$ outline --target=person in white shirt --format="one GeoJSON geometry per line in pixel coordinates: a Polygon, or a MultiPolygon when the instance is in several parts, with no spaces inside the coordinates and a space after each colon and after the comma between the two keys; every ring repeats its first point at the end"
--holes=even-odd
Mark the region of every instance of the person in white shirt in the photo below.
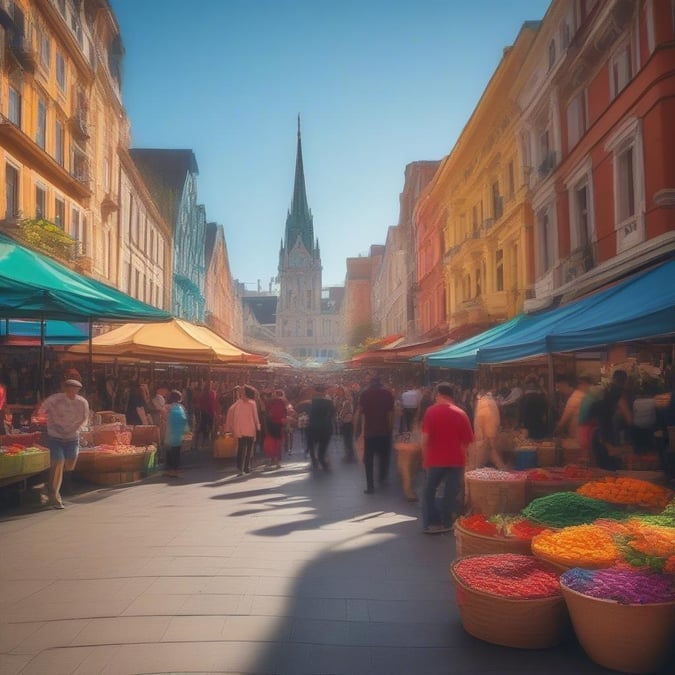
{"type": "Polygon", "coordinates": [[[421,391],[416,388],[409,388],[401,394],[400,399],[403,410],[400,432],[409,432],[413,430],[415,418],[419,407],[421,396],[421,391]]]}
{"type": "Polygon", "coordinates": [[[89,406],[87,400],[78,394],[83,385],[77,380],[68,378],[63,384],[63,391],[52,395],[43,401],[39,409],[38,415],[47,417],[47,440],[50,453],[50,473],[47,486],[47,503],[58,510],[64,508],[60,493],[64,470],[70,471],[74,469],[79,452],[79,434],[81,427],[87,423],[89,416],[89,406]]]}

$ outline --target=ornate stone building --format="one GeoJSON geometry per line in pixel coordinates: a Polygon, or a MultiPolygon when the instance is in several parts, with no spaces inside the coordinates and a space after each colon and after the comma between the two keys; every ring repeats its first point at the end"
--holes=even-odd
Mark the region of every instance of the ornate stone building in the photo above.
{"type": "Polygon", "coordinates": [[[276,343],[286,352],[297,358],[316,360],[329,360],[337,358],[341,344],[341,325],[340,308],[328,292],[322,289],[322,265],[318,239],[314,237],[313,219],[307,199],[303,163],[300,127],[300,122],[298,117],[297,148],[294,188],[291,208],[287,216],[284,237],[281,243],[278,265],[280,293],[277,306],[276,323],[276,343]]]}

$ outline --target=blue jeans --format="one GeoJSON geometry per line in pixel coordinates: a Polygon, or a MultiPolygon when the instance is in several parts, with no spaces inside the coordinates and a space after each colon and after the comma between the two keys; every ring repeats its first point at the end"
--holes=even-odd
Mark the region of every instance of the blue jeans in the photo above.
{"type": "Polygon", "coordinates": [[[458,500],[461,494],[464,471],[464,467],[427,467],[426,472],[426,479],[422,502],[423,524],[425,528],[431,525],[441,525],[449,527],[452,525],[452,513],[459,511],[458,500]],[[442,482],[444,486],[440,511],[436,502],[436,493],[442,482]]]}
{"type": "Polygon", "coordinates": [[[77,459],[79,452],[79,439],[69,440],[65,440],[52,437],[48,437],[47,442],[50,452],[50,458],[52,462],[64,461],[65,460],[72,461],[77,459]]]}

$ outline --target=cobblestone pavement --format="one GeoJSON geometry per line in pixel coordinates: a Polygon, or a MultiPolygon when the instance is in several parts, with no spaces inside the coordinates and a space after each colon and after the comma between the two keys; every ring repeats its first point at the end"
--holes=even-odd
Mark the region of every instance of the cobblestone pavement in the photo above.
{"type": "Polygon", "coordinates": [[[559,648],[543,651],[509,650],[478,641],[462,631],[447,569],[454,555],[453,535],[422,535],[417,505],[404,502],[397,482],[378,488],[374,495],[363,495],[364,481],[360,465],[343,463],[337,439],[330,449],[332,471],[312,473],[298,450],[280,469],[237,478],[229,462],[204,461],[185,471],[182,481],[155,476],[142,483],[116,489],[99,489],[70,498],[64,511],[5,512],[0,514],[0,673],[27,675],[161,673],[416,675],[488,673],[607,673],[589,661],[573,638],[559,648]]]}

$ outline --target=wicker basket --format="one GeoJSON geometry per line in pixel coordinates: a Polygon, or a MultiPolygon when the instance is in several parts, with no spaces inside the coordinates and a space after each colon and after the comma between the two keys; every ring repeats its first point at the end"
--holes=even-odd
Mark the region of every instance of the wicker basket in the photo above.
{"type": "Polygon", "coordinates": [[[617,602],[589,597],[561,585],[563,594],[577,638],[588,656],[595,662],[603,667],[626,673],[653,673],[664,667],[675,654],[675,602],[644,605],[625,605],[617,602]]]}
{"type": "Polygon", "coordinates": [[[466,478],[467,503],[471,512],[477,512],[489,516],[501,513],[518,513],[526,506],[526,480],[481,480],[473,478],[466,478]]]}
{"type": "Polygon", "coordinates": [[[48,450],[45,450],[40,452],[31,452],[23,454],[23,465],[22,470],[24,474],[33,474],[42,472],[50,468],[50,454],[48,450]]]}
{"type": "Polygon", "coordinates": [[[531,555],[531,541],[520,539],[514,537],[492,536],[487,536],[472,532],[462,527],[459,523],[455,523],[454,530],[456,545],[456,557],[473,555],[497,553],[510,553],[527,555],[531,555]]]}
{"type": "Polygon", "coordinates": [[[465,585],[456,575],[453,564],[450,569],[451,576],[455,585],[456,599],[464,629],[474,637],[491,643],[508,647],[527,649],[540,649],[553,647],[564,640],[569,626],[569,617],[562,597],[528,600],[513,600],[474,590],[465,585]]]}
{"type": "Polygon", "coordinates": [[[558,451],[555,441],[544,441],[537,444],[537,461],[539,467],[552,467],[557,465],[558,451]]]}
{"type": "Polygon", "coordinates": [[[144,446],[152,444],[158,444],[160,439],[159,427],[155,425],[135,425],[131,433],[131,444],[135,446],[144,446]]]}

